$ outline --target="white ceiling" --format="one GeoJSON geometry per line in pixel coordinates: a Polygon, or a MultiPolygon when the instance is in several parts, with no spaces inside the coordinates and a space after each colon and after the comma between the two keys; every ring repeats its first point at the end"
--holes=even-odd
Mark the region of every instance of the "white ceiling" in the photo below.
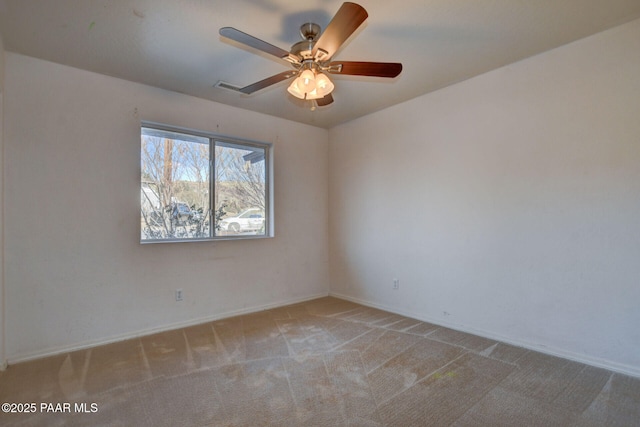
{"type": "Polygon", "coordinates": [[[301,24],[312,21],[325,28],[342,3],[338,0],[0,0],[0,30],[7,50],[284,118],[327,128],[367,114],[635,19],[640,18],[640,0],[358,0],[369,13],[368,19],[343,46],[334,58],[343,60],[401,62],[405,68],[397,78],[389,79],[331,75],[336,87],[332,105],[312,111],[286,92],[286,81],[249,96],[213,87],[220,80],[242,87],[288,69],[286,62],[235,43],[218,35],[219,27],[231,26],[286,50],[301,38],[297,32],[301,24]]]}

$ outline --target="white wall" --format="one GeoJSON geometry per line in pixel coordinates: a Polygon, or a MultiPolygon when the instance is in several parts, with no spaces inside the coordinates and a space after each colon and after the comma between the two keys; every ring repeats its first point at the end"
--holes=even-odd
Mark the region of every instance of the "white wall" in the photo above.
{"type": "Polygon", "coordinates": [[[2,37],[0,34],[0,371],[6,368],[5,346],[4,307],[4,224],[3,220],[4,202],[4,158],[3,154],[4,150],[3,129],[3,104],[4,82],[4,46],[2,37]]]}
{"type": "Polygon", "coordinates": [[[332,129],[329,136],[330,257],[332,293],[442,324],[640,376],[640,70],[640,20],[627,24],[332,129]],[[392,291],[392,278],[400,279],[400,290],[392,291]]]}
{"type": "Polygon", "coordinates": [[[5,82],[5,147],[6,347],[9,363],[72,348],[94,344],[138,334],[327,294],[328,270],[328,131],[279,119],[7,52],[5,82]],[[274,143],[275,207],[276,238],[257,240],[139,245],[139,164],[141,120],[145,120],[274,143]],[[174,289],[184,288],[184,302],[174,301],[174,289]]]}

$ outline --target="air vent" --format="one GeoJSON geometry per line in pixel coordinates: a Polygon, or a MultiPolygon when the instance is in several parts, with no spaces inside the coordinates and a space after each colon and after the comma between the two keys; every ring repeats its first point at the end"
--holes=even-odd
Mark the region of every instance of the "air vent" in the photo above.
{"type": "Polygon", "coordinates": [[[219,81],[213,86],[217,88],[218,88],[235,92],[239,92],[241,88],[241,87],[233,85],[229,83],[223,81],[219,81]]]}

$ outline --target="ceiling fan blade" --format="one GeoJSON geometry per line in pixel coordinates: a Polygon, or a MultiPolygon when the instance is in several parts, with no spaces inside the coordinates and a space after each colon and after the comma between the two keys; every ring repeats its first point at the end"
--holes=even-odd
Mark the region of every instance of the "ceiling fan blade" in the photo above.
{"type": "Polygon", "coordinates": [[[312,53],[313,57],[323,61],[325,61],[332,57],[340,47],[367,18],[368,14],[364,8],[355,3],[345,2],[338,11],[319,38],[315,44],[312,53]],[[316,56],[319,51],[321,55],[316,56]]]}
{"type": "Polygon", "coordinates": [[[245,94],[250,94],[257,91],[290,78],[298,74],[296,70],[290,70],[272,76],[252,84],[239,89],[239,91],[245,94]]]}
{"type": "Polygon", "coordinates": [[[219,34],[222,36],[256,49],[275,56],[279,58],[285,58],[289,56],[289,52],[243,32],[231,27],[224,27],[219,30],[219,34]]]}
{"type": "Polygon", "coordinates": [[[324,106],[331,104],[334,100],[331,94],[328,94],[324,97],[316,100],[317,105],[321,107],[324,106]]]}
{"type": "Polygon", "coordinates": [[[363,76],[384,77],[394,78],[402,72],[402,63],[369,62],[349,61],[336,61],[328,64],[329,67],[327,71],[334,74],[355,75],[363,76]]]}

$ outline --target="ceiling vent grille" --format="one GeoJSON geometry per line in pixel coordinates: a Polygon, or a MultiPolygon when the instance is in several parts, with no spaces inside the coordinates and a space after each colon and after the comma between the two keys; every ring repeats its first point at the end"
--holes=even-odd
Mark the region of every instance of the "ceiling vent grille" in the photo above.
{"type": "Polygon", "coordinates": [[[213,86],[216,88],[222,89],[235,92],[239,92],[241,88],[241,87],[233,85],[229,83],[223,81],[219,81],[213,86]]]}

